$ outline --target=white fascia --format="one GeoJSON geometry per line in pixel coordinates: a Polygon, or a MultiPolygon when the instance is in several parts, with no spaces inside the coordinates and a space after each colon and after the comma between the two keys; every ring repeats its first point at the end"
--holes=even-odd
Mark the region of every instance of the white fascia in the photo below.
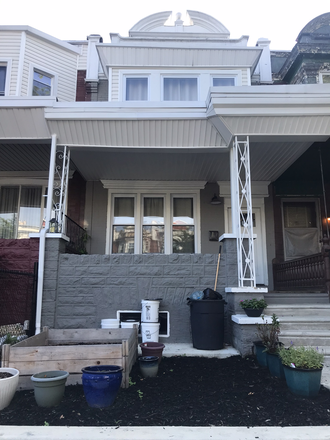
{"type": "Polygon", "coordinates": [[[123,102],[94,102],[60,103],[56,103],[50,108],[45,108],[45,118],[48,120],[74,119],[85,120],[115,120],[113,119],[123,120],[127,119],[132,120],[155,119],[206,119],[206,108],[204,102],[196,102],[189,104],[182,105],[182,101],[179,102],[172,102],[168,104],[163,102],[151,102],[142,106],[141,103],[123,102]]]}
{"type": "Polygon", "coordinates": [[[8,96],[0,99],[0,107],[7,108],[29,108],[52,107],[56,102],[56,98],[40,96],[40,97],[34,96],[36,97],[28,97],[12,96],[8,96]]]}

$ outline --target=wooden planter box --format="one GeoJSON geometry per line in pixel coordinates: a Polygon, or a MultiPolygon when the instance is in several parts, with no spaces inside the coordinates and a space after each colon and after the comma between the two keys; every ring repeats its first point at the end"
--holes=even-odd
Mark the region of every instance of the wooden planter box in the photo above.
{"type": "Polygon", "coordinates": [[[87,366],[106,365],[117,365],[123,367],[123,374],[122,387],[127,388],[129,384],[129,373],[137,358],[138,346],[138,325],[136,328],[100,329],[49,329],[45,326],[41,333],[24,340],[14,345],[2,345],[2,367],[13,367],[20,371],[19,389],[26,389],[32,388],[31,375],[39,372],[53,370],[64,370],[70,373],[67,381],[67,385],[81,383],[81,369],[87,366]]]}

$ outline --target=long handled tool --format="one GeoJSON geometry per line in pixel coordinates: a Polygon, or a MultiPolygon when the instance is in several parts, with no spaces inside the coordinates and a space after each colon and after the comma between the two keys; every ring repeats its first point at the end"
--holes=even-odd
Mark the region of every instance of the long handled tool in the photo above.
{"type": "Polygon", "coordinates": [[[220,243],[219,250],[217,265],[216,278],[215,277],[214,291],[216,291],[218,276],[220,262],[221,254],[221,245],[220,243]]]}

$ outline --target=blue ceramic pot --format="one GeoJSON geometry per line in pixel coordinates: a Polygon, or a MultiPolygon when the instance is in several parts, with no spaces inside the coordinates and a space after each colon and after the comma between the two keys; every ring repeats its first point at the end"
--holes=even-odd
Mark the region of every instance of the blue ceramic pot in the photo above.
{"type": "Polygon", "coordinates": [[[260,366],[265,367],[267,367],[267,357],[266,348],[261,341],[255,341],[254,344],[255,350],[255,354],[258,362],[260,366]]]}
{"type": "Polygon", "coordinates": [[[313,369],[309,370],[297,368],[292,368],[284,365],[284,371],[287,385],[290,390],[293,394],[302,396],[307,397],[314,397],[318,394],[320,387],[321,381],[322,369],[313,369]]]}
{"type": "Polygon", "coordinates": [[[89,366],[82,369],[82,381],[85,397],[87,402],[90,407],[100,408],[112,405],[120,387],[122,380],[122,374],[123,368],[119,366],[109,365],[101,365],[99,366],[89,366]]]}

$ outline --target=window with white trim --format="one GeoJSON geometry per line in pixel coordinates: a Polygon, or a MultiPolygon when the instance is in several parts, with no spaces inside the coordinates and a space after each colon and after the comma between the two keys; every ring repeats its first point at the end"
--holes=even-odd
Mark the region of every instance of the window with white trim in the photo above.
{"type": "Polygon", "coordinates": [[[148,78],[146,77],[126,77],[126,86],[125,97],[126,101],[147,101],[148,99],[148,78]]]}
{"type": "Polygon", "coordinates": [[[235,86],[236,82],[234,77],[213,77],[213,86],[235,86]]]}
{"type": "Polygon", "coordinates": [[[51,96],[52,94],[52,90],[53,76],[37,69],[33,69],[33,84],[32,95],[35,96],[51,96]]]}
{"type": "Polygon", "coordinates": [[[0,238],[14,239],[19,238],[28,238],[30,233],[34,233],[39,232],[42,222],[44,210],[43,206],[44,202],[43,198],[44,188],[39,186],[29,186],[18,185],[14,186],[2,186],[0,189],[0,238]]]}
{"type": "Polygon", "coordinates": [[[163,97],[164,101],[198,101],[198,83],[197,78],[189,77],[163,77],[163,97]]]}
{"type": "Polygon", "coordinates": [[[5,94],[6,84],[7,66],[3,64],[0,64],[0,96],[4,96],[5,94]]]}
{"type": "Polygon", "coordinates": [[[329,84],[330,82],[330,72],[325,72],[327,73],[320,73],[320,83],[329,84]]]}
{"type": "Polygon", "coordinates": [[[196,234],[198,223],[199,190],[178,194],[168,191],[161,193],[154,191],[145,192],[141,189],[133,194],[109,192],[109,229],[107,249],[109,253],[147,254],[152,253],[164,254],[179,253],[193,253],[200,251],[199,238],[196,234]]]}

